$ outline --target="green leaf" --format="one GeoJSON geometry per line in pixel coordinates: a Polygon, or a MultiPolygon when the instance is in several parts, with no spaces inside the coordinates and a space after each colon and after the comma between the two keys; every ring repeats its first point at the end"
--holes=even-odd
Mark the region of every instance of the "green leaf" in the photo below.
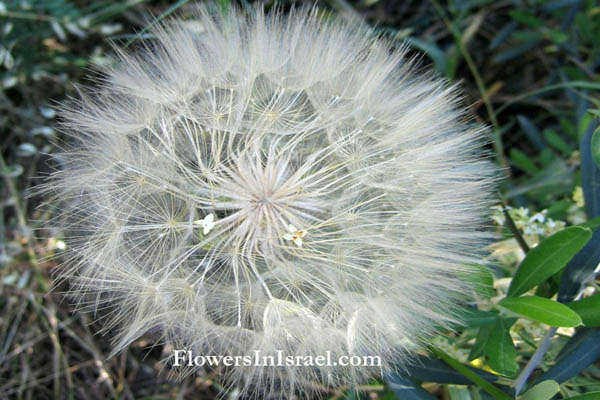
{"type": "Polygon", "coordinates": [[[460,279],[470,284],[478,295],[485,299],[489,299],[497,293],[493,287],[493,275],[487,267],[480,265],[471,265],[468,271],[458,274],[460,279]]]}
{"type": "Polygon", "coordinates": [[[577,294],[582,290],[592,276],[600,261],[600,229],[596,229],[593,234],[592,238],[580,252],[571,259],[561,276],[558,295],[558,301],[562,303],[566,303],[573,300],[577,294]]]}
{"type": "MultiPolygon", "coordinates": [[[[556,201],[547,208],[548,210],[547,217],[554,219],[566,219],[567,211],[572,207],[573,203],[569,200],[564,199],[556,201]]],[[[583,226],[583,224],[579,224],[578,226],[588,227],[590,226],[583,226]]],[[[600,224],[600,219],[597,223],[600,224]]]]}
{"type": "MultiPolygon", "coordinates": [[[[515,96],[508,101],[504,102],[502,106],[498,107],[496,114],[498,115],[514,104],[520,102],[529,97],[535,96],[551,91],[567,88],[581,88],[593,90],[600,90],[600,82],[584,81],[568,81],[546,86],[542,88],[529,91],[515,96]]],[[[493,59],[494,62],[498,62],[496,56],[493,59]]]]}
{"type": "Polygon", "coordinates": [[[579,328],[577,331],[565,345],[557,357],[556,362],[551,368],[540,376],[537,380],[539,382],[546,380],[554,380],[560,383],[564,382],[576,375],[600,358],[600,328],[579,328]]]}
{"type": "Polygon", "coordinates": [[[535,27],[540,27],[544,25],[543,22],[528,11],[519,9],[514,9],[516,10],[511,10],[509,14],[512,19],[524,25],[535,27]]]}
{"type": "Polygon", "coordinates": [[[435,42],[429,41],[425,41],[414,37],[410,37],[406,39],[407,44],[422,51],[430,57],[434,64],[436,70],[449,77],[450,69],[448,63],[449,61],[447,55],[439,48],[435,42]]]}
{"type": "Polygon", "coordinates": [[[381,400],[398,400],[398,398],[393,392],[387,391],[378,399],[381,400]]]}
{"type": "Polygon", "coordinates": [[[468,389],[464,387],[448,386],[448,393],[450,397],[450,400],[470,400],[472,399],[470,393],[468,389]]]}
{"type": "Polygon", "coordinates": [[[600,295],[595,295],[578,301],[567,303],[566,305],[576,312],[581,318],[584,324],[589,327],[594,326],[600,326],[600,295]]]}
{"type": "Polygon", "coordinates": [[[509,298],[500,301],[499,305],[511,311],[530,319],[544,323],[551,326],[562,327],[573,327],[581,324],[582,320],[577,313],[565,305],[552,300],[541,297],[533,296],[523,296],[525,297],[509,298]]]}
{"type": "Polygon", "coordinates": [[[430,351],[464,376],[492,396],[495,400],[511,400],[513,399],[494,385],[488,382],[483,378],[458,361],[454,359],[439,349],[434,347],[430,347],[430,351]]]}
{"type": "Polygon", "coordinates": [[[583,223],[578,225],[578,226],[591,229],[593,231],[595,231],[599,226],[600,228],[600,217],[597,217],[583,223]]]}
{"type": "Polygon", "coordinates": [[[490,325],[494,323],[498,317],[498,312],[482,311],[477,309],[473,309],[465,308],[458,317],[461,323],[460,325],[469,328],[473,328],[480,327],[486,325],[490,325]]]}
{"type": "Polygon", "coordinates": [[[533,175],[539,171],[534,161],[530,158],[524,153],[517,149],[510,149],[510,158],[513,165],[526,172],[533,175]]]}
{"type": "Polygon", "coordinates": [[[591,141],[591,147],[590,145],[593,161],[595,162],[596,166],[600,167],[600,128],[599,128],[594,131],[591,141]]]}
{"type": "Polygon", "coordinates": [[[503,26],[494,37],[491,41],[489,45],[489,50],[493,50],[497,48],[506,41],[518,26],[518,23],[515,21],[511,21],[503,26]]]}
{"type": "MultiPolygon", "coordinates": [[[[433,382],[441,384],[468,385],[472,382],[466,378],[466,377],[439,359],[437,358],[418,355],[411,358],[405,366],[410,375],[410,379],[422,382],[433,382]]],[[[487,371],[469,366],[465,366],[470,370],[488,382],[496,382],[500,377],[487,371]]]]}
{"type": "Polygon", "coordinates": [[[534,386],[521,396],[518,400],[548,400],[552,398],[555,394],[559,392],[560,388],[557,382],[552,380],[546,380],[534,386]]]}
{"type": "Polygon", "coordinates": [[[558,30],[548,29],[543,31],[545,32],[545,33],[550,40],[557,44],[561,44],[565,42],[569,39],[569,36],[565,33],[558,30]]]}
{"type": "Polygon", "coordinates": [[[478,333],[475,344],[474,344],[469,355],[469,361],[473,360],[482,356],[489,340],[490,335],[492,330],[495,326],[496,322],[499,318],[497,314],[494,319],[492,324],[487,324],[481,327],[478,333]]]}
{"type": "MultiPolygon", "coordinates": [[[[592,238],[588,243],[569,263],[562,274],[558,296],[558,301],[565,303],[573,300],[577,293],[579,293],[589,279],[600,262],[600,230],[595,229],[592,238]]],[[[580,144],[581,166],[581,178],[586,209],[588,217],[592,220],[600,216],[600,169],[592,159],[591,142],[593,133],[597,124],[594,122],[587,122],[583,121],[579,124],[587,127],[580,144]]]]}
{"type": "Polygon", "coordinates": [[[548,143],[555,149],[561,152],[564,156],[568,156],[573,150],[556,132],[551,129],[546,129],[543,131],[543,135],[547,143],[548,143]]]}
{"type": "Polygon", "coordinates": [[[598,125],[595,121],[594,115],[589,113],[585,113],[578,119],[577,126],[577,135],[580,140],[584,138],[585,136],[589,136],[589,140],[591,143],[591,138],[593,135],[593,133],[598,125]]]}
{"type": "MultiPolygon", "coordinates": [[[[540,40],[536,41],[530,41],[526,43],[519,45],[507,47],[507,50],[499,51],[492,59],[493,64],[502,64],[514,59],[526,53],[537,46],[540,40]]],[[[514,36],[514,33],[510,36],[514,36]]]]}
{"type": "Polygon", "coordinates": [[[385,377],[385,381],[390,390],[392,390],[398,399],[407,400],[435,400],[435,398],[417,384],[404,377],[395,374],[385,377]]]}
{"type": "Polygon", "coordinates": [[[517,115],[517,120],[519,124],[521,129],[525,134],[531,142],[533,144],[540,150],[545,149],[546,145],[542,136],[542,135],[537,127],[533,122],[523,115],[517,115]]]}
{"type": "Polygon", "coordinates": [[[596,391],[594,392],[590,392],[565,399],[566,400],[600,400],[600,391],[596,391]]]}
{"type": "Polygon", "coordinates": [[[594,160],[594,151],[592,148],[592,141],[598,125],[595,121],[587,121],[583,117],[579,129],[581,135],[580,146],[581,168],[581,182],[583,190],[585,206],[588,214],[588,218],[594,218],[600,216],[600,168],[594,160]],[[582,129],[584,134],[581,134],[582,129]]]}
{"type": "Polygon", "coordinates": [[[565,267],[572,257],[580,251],[590,239],[593,234],[590,229],[574,226],[562,230],[544,240],[536,247],[530,250],[520,265],[510,285],[507,296],[512,297],[522,294],[544,281],[565,267]]]}
{"type": "Polygon", "coordinates": [[[592,136],[592,142],[590,148],[592,152],[592,158],[596,164],[597,167],[600,167],[600,128],[595,130],[593,135],[592,136]]]}
{"type": "Polygon", "coordinates": [[[485,345],[484,351],[488,358],[489,365],[497,372],[507,376],[512,376],[517,372],[516,354],[516,350],[509,331],[510,325],[505,319],[499,318],[490,330],[488,339],[485,345]]]}
{"type": "MultiPolygon", "coordinates": [[[[527,193],[535,197],[546,198],[550,195],[555,196],[572,192],[574,177],[572,168],[568,166],[566,162],[560,158],[557,158],[542,169],[536,174],[526,181],[510,189],[505,193],[504,198],[507,199],[513,198],[521,195],[527,193]]],[[[554,157],[551,151],[549,156],[554,157]]],[[[540,155],[544,154],[543,150],[540,155]]]]}
{"type": "Polygon", "coordinates": [[[515,39],[521,42],[525,42],[530,43],[539,41],[545,38],[544,34],[542,32],[528,29],[523,29],[514,32],[511,36],[515,39]]]}

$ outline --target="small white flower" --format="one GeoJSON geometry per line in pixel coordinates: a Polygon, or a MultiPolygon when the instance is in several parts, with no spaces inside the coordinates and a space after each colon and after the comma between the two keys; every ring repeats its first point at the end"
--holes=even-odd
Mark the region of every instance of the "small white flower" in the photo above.
{"type": "Polygon", "coordinates": [[[298,247],[302,247],[303,242],[302,238],[306,235],[307,231],[305,230],[299,230],[291,224],[289,224],[288,227],[288,233],[287,233],[283,235],[283,239],[288,240],[292,240],[298,247]]]}
{"type": "Polygon", "coordinates": [[[542,210],[544,211],[535,214],[531,217],[530,222],[535,222],[544,223],[545,221],[547,210],[542,210]]]}
{"type": "Polygon", "coordinates": [[[214,214],[210,214],[206,215],[203,219],[194,221],[193,224],[201,226],[203,229],[203,235],[207,235],[210,231],[216,225],[215,218],[214,214]]]}

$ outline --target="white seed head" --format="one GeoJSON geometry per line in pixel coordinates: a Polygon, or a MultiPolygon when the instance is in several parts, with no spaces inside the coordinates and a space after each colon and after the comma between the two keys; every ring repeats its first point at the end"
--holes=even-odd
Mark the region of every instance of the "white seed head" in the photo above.
{"type": "Polygon", "coordinates": [[[81,307],[105,316],[105,329],[116,332],[114,351],[119,351],[148,331],[159,333],[160,340],[201,355],[271,355],[280,350],[286,355],[381,356],[383,369],[362,366],[268,367],[246,366],[223,370],[227,382],[259,397],[282,396],[312,391],[317,385],[336,386],[362,381],[398,366],[435,331],[455,320],[457,302],[465,300],[465,286],[458,276],[479,260],[488,235],[483,227],[490,203],[495,171],[481,155],[483,128],[470,122],[460,104],[460,91],[430,74],[417,73],[404,51],[359,23],[322,18],[315,9],[297,9],[284,16],[279,10],[265,16],[261,9],[213,14],[201,7],[196,25],[177,20],[161,26],[135,53],[120,52],[95,91],[87,90],[61,113],[72,142],[57,158],[62,165],[44,189],[55,192],[63,203],[61,218],[71,254],[61,271],[81,307]]]}

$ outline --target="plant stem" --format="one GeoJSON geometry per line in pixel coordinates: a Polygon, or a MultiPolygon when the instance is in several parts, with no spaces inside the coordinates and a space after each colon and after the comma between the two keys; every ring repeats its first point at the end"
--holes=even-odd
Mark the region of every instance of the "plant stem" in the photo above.
{"type": "Polygon", "coordinates": [[[7,171],[7,165],[1,153],[0,155],[0,170],[4,175],[5,181],[9,191],[9,194],[14,198],[14,204],[13,204],[19,225],[24,227],[26,224],[25,213],[21,206],[20,201],[20,197],[16,186],[11,177],[4,173],[7,171]]]}
{"type": "Polygon", "coordinates": [[[502,209],[506,219],[506,224],[509,229],[513,234],[517,242],[521,248],[526,255],[530,249],[528,245],[520,233],[508,211],[505,204],[503,204],[502,209]]]}
{"type": "Polygon", "coordinates": [[[467,367],[448,355],[440,349],[434,346],[430,346],[429,349],[435,355],[464,376],[489,394],[496,400],[511,400],[511,397],[498,388],[467,368],[467,367]]]}
{"type": "Polygon", "coordinates": [[[21,19],[37,21],[43,21],[50,22],[54,20],[54,18],[50,16],[38,14],[24,13],[19,12],[5,11],[4,13],[0,13],[0,18],[1,16],[15,19],[21,19]]]}
{"type": "Polygon", "coordinates": [[[552,327],[546,334],[535,352],[525,367],[521,372],[515,381],[514,385],[515,389],[515,395],[519,394],[525,385],[528,379],[533,372],[541,362],[544,356],[551,344],[552,337],[554,336],[557,330],[557,327],[552,327]]]}

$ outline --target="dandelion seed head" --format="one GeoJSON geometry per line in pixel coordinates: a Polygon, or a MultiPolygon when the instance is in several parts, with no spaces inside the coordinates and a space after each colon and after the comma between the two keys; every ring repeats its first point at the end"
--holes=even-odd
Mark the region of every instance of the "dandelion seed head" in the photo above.
{"type": "Polygon", "coordinates": [[[114,354],[147,332],[158,332],[160,340],[197,353],[242,356],[259,350],[264,357],[281,350],[287,355],[338,355],[381,356],[383,367],[350,366],[294,367],[239,367],[223,371],[227,383],[260,398],[285,397],[313,391],[316,385],[337,386],[363,381],[399,366],[440,327],[454,323],[457,303],[465,300],[468,288],[457,276],[478,261],[489,236],[483,228],[490,203],[494,171],[482,156],[484,128],[471,122],[460,104],[460,90],[429,73],[418,72],[404,50],[360,23],[324,18],[314,9],[293,9],[287,16],[277,10],[267,15],[260,9],[215,13],[200,7],[196,25],[176,20],[155,28],[156,39],[144,41],[135,53],[116,49],[116,57],[95,90],[82,90],[78,99],[65,106],[62,115],[71,143],[57,158],[61,166],[44,189],[55,192],[62,203],[61,222],[67,238],[68,257],[60,273],[71,282],[71,292],[81,308],[104,316],[104,330],[114,332],[114,354]]]}

